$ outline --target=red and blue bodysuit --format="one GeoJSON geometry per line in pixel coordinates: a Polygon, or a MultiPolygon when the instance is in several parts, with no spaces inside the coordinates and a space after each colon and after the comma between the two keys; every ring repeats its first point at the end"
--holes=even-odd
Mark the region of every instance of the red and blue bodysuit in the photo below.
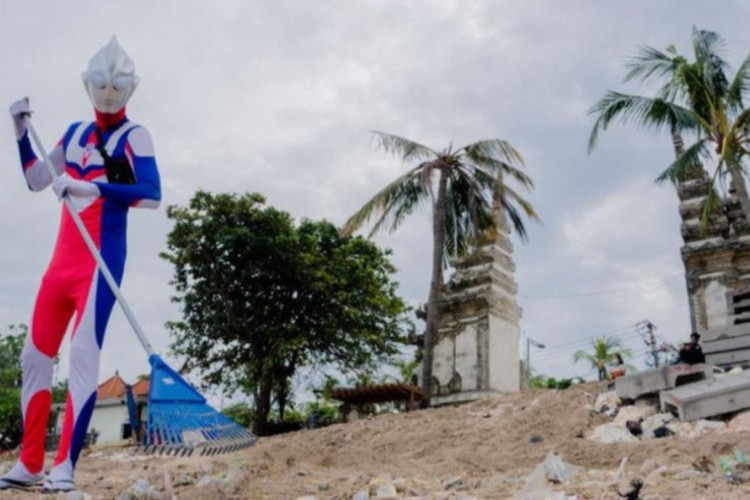
{"type": "MultiPolygon", "coordinates": [[[[63,204],[61,221],[55,249],[39,290],[23,355],[23,387],[22,391],[23,437],[20,461],[30,474],[40,474],[43,468],[45,431],[50,409],[53,362],[70,321],[75,315],[70,346],[69,389],[60,444],[50,477],[57,483],[73,480],[73,470],[82,447],[96,398],[100,355],[107,323],[114,304],[114,296],[103,278],[70,215],[67,204],[63,204]]],[[[78,195],[67,193],[118,284],[122,278],[126,254],[126,227],[128,210],[132,207],[157,207],[161,198],[160,181],[150,136],[146,129],[128,120],[123,107],[117,114],[97,113],[97,122],[72,124],[49,156],[57,172],[73,179],[91,182],[98,188],[99,194],[78,195]],[[96,146],[103,147],[111,158],[127,158],[136,180],[133,184],[108,183],[102,156],[96,146]]],[[[34,154],[27,133],[19,141],[21,161],[29,189],[39,191],[50,185],[53,180],[43,163],[34,154]]]]}

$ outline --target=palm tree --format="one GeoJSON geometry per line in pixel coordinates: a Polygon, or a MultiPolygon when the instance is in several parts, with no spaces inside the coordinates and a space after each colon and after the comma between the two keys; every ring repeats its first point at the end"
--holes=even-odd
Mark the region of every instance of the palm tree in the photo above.
{"type": "Polygon", "coordinates": [[[632,122],[641,127],[660,130],[668,127],[677,159],[657,178],[657,182],[668,180],[676,182],[702,175],[702,161],[715,161],[716,165],[702,216],[703,223],[721,206],[715,188],[716,181],[728,175],[746,218],[750,222],[750,202],[742,171],[742,162],[748,151],[746,147],[750,139],[750,110],[744,108],[743,97],[750,84],[750,54],[743,62],[733,77],[728,77],[729,65],[721,56],[725,41],[714,32],[693,28],[692,36],[694,61],[690,61],[677,53],[673,45],[663,52],[648,46],[642,48],[629,64],[630,70],[624,79],[628,81],[639,78],[645,83],[656,82],[662,85],[655,97],[629,95],[610,91],[589,110],[597,118],[589,140],[589,152],[594,148],[599,135],[615,118],[625,123],[632,122]],[[686,132],[695,135],[697,142],[685,149],[682,136],[686,132]]]}
{"type": "Polygon", "coordinates": [[[518,168],[524,164],[521,155],[505,141],[497,139],[478,141],[454,150],[450,147],[439,152],[408,139],[380,132],[374,132],[380,147],[386,152],[400,158],[404,163],[417,162],[407,172],[385,187],[359,209],[344,225],[343,232],[350,235],[373,218],[377,219],[371,230],[370,235],[386,228],[393,232],[420,203],[430,200],[432,205],[433,248],[431,281],[427,307],[426,327],[423,342],[423,360],[421,388],[431,395],[433,347],[438,324],[438,303],[443,282],[443,268],[447,266],[449,256],[461,257],[474,247],[481,237],[497,230],[497,222],[493,214],[493,201],[501,207],[503,215],[507,214],[520,237],[525,240],[526,233],[520,210],[530,219],[539,219],[531,205],[503,181],[504,176],[510,176],[524,188],[533,188],[533,181],[518,168]]]}
{"type": "Polygon", "coordinates": [[[592,353],[583,350],[579,350],[574,353],[573,358],[576,363],[582,360],[587,362],[598,371],[598,381],[606,380],[607,376],[607,364],[615,360],[618,354],[623,357],[631,357],[633,352],[628,349],[622,348],[619,340],[615,338],[605,336],[591,341],[592,353]]]}

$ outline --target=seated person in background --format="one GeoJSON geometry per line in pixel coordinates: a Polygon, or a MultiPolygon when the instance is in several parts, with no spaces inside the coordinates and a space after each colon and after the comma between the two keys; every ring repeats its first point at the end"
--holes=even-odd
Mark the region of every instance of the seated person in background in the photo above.
{"type": "Polygon", "coordinates": [[[700,336],[696,331],[690,334],[690,342],[684,343],[679,351],[679,362],[689,364],[697,364],[705,362],[705,356],[699,343],[700,336]]]}
{"type": "Polygon", "coordinates": [[[626,372],[626,367],[622,357],[619,353],[615,353],[615,360],[611,368],[607,377],[608,387],[613,387],[615,379],[624,376],[626,372]]]}

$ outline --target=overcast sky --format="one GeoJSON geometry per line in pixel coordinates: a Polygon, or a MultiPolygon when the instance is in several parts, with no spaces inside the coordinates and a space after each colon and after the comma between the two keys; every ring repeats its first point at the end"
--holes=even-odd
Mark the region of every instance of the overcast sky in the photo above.
{"type": "MultiPolygon", "coordinates": [[[[79,76],[90,58],[114,33],[135,62],[141,82],[128,106],[128,117],[151,130],[163,183],[163,205],[157,210],[131,210],[129,225],[129,253],[123,291],[158,352],[167,353],[169,341],[164,322],[179,318],[171,299],[171,267],[158,257],[171,226],[164,213],[167,204],[185,205],[197,189],[219,192],[260,192],[270,204],[299,218],[326,219],[339,226],[371,196],[406,168],[374,148],[370,131],[379,130],[407,137],[437,149],[493,137],[507,140],[523,154],[536,187],[528,196],[544,222],[529,226],[529,243],[514,242],[523,333],[548,347],[532,350],[532,363],[539,372],[557,376],[590,375],[589,367],[573,364],[571,353],[599,335],[617,335],[639,355],[645,350],[633,325],[648,318],[657,327],[656,333],[675,343],[687,338],[690,329],[675,190],[652,182],[673,157],[668,137],[616,126],[604,134],[592,156],[585,151],[592,122],[586,110],[609,89],[639,91],[621,83],[626,59],[643,43],[662,50],[671,44],[689,55],[692,26],[719,32],[727,41],[726,58],[736,67],[750,51],[749,3],[731,0],[721,2],[676,0],[612,2],[587,0],[247,1],[200,2],[186,0],[113,2],[53,1],[0,2],[0,106],[29,95],[37,130],[50,149],[72,121],[92,119],[93,112],[79,76]]],[[[9,115],[0,125],[0,325],[28,323],[37,288],[54,244],[60,207],[51,192],[29,193],[22,177],[9,115]]],[[[378,236],[378,243],[392,249],[402,296],[414,307],[427,300],[431,248],[428,213],[425,209],[392,235],[378,236]]],[[[149,370],[146,358],[119,309],[111,320],[102,357],[101,380],[118,370],[128,380],[149,370]]]]}

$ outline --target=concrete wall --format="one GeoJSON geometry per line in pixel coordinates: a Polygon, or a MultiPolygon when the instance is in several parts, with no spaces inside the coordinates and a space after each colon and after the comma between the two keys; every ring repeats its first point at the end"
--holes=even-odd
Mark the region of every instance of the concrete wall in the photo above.
{"type": "Polygon", "coordinates": [[[726,325],[729,317],[732,313],[728,306],[727,299],[727,295],[729,291],[723,281],[724,280],[715,279],[710,281],[692,298],[705,308],[706,328],[708,329],[726,325]]]}
{"type": "Polygon", "coordinates": [[[441,394],[449,391],[448,385],[460,381],[460,391],[473,391],[480,388],[478,367],[479,363],[478,334],[476,324],[465,325],[459,334],[441,339],[434,348],[433,375],[441,386],[441,394]]]}
{"type": "Polygon", "coordinates": [[[93,412],[89,430],[96,429],[99,434],[97,443],[115,442],[122,439],[122,433],[123,425],[129,421],[127,405],[123,403],[122,405],[106,406],[98,406],[93,412]]]}
{"type": "Polygon", "coordinates": [[[512,322],[498,316],[491,316],[489,332],[489,389],[494,391],[507,392],[518,392],[521,388],[521,383],[519,365],[519,353],[520,331],[518,322],[512,322]]]}

